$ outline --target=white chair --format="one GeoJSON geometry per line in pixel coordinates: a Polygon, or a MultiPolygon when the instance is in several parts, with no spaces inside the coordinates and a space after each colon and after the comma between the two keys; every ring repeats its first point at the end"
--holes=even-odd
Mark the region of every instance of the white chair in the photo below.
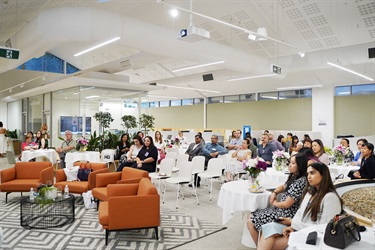
{"type": "MultiPolygon", "coordinates": [[[[204,171],[205,163],[205,157],[203,156],[195,156],[194,158],[193,156],[192,162],[193,166],[192,175],[193,175],[205,172],[204,171]]],[[[196,188],[197,183],[194,183],[194,184],[196,188]]],[[[198,177],[197,180],[195,181],[198,181],[198,177]]]]}
{"type": "Polygon", "coordinates": [[[167,153],[172,153],[172,152],[177,154],[178,155],[179,154],[179,150],[175,148],[166,148],[166,153],[169,154],[167,153]]]}
{"type": "Polygon", "coordinates": [[[188,161],[188,159],[189,155],[185,154],[181,155],[178,155],[177,158],[176,165],[173,169],[172,171],[175,172],[179,171],[179,166],[184,162],[188,161]]]}
{"type": "Polygon", "coordinates": [[[17,162],[16,161],[13,151],[6,151],[6,155],[8,163],[8,167],[9,165],[13,165],[17,162]]]}
{"type": "MultiPolygon", "coordinates": [[[[184,196],[183,191],[180,187],[181,184],[187,184],[191,182],[192,182],[194,194],[196,198],[198,206],[199,202],[198,198],[194,184],[191,180],[192,180],[192,169],[193,165],[192,162],[187,161],[182,163],[177,177],[172,177],[165,180],[166,183],[175,184],[177,185],[176,192],[176,197],[177,195],[176,202],[176,209],[178,209],[179,192],[180,193],[181,192],[183,200],[184,200],[184,196]]],[[[163,200],[163,204],[165,201],[165,197],[166,185],[165,183],[163,194],[164,192],[163,200]]]]}
{"type": "Polygon", "coordinates": [[[157,179],[159,183],[158,184],[158,189],[160,193],[161,189],[161,181],[164,179],[170,178],[172,174],[173,160],[174,159],[168,158],[161,160],[160,168],[159,172],[149,173],[149,177],[153,180],[153,179],[157,179]]]}
{"type": "Polygon", "coordinates": [[[220,178],[222,174],[222,171],[223,159],[219,158],[213,158],[209,160],[208,165],[207,171],[203,173],[198,174],[199,177],[206,179],[210,179],[210,202],[212,199],[212,183],[214,178],[220,178]]]}
{"type": "Polygon", "coordinates": [[[115,165],[115,169],[117,169],[114,158],[115,155],[114,150],[110,149],[104,149],[101,153],[101,162],[102,162],[106,163],[109,168],[111,162],[112,163],[115,165]]]}

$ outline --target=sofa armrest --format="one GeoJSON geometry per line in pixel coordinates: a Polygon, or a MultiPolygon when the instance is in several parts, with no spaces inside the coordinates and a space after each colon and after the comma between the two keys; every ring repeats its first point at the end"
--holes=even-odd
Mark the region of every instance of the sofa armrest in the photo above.
{"type": "Polygon", "coordinates": [[[41,171],[40,176],[40,182],[44,184],[46,184],[48,180],[53,182],[54,178],[54,169],[51,165],[51,167],[46,168],[41,171]]]}
{"type": "Polygon", "coordinates": [[[96,175],[96,187],[105,187],[109,184],[116,184],[117,181],[120,180],[121,176],[121,172],[116,172],[114,173],[103,173],[96,175]]]}
{"type": "Polygon", "coordinates": [[[107,197],[126,196],[133,196],[137,195],[139,184],[109,184],[107,187],[107,197]]]}
{"type": "Polygon", "coordinates": [[[16,172],[15,167],[10,168],[6,169],[5,169],[1,171],[0,172],[0,183],[4,183],[10,181],[10,180],[14,180],[16,177],[16,172]]]}
{"type": "Polygon", "coordinates": [[[108,203],[108,222],[109,230],[112,230],[128,228],[132,228],[153,227],[160,226],[160,199],[159,195],[148,195],[146,196],[135,196],[117,197],[113,197],[109,198],[108,203]]]}
{"type": "Polygon", "coordinates": [[[67,177],[65,174],[64,170],[62,169],[58,169],[60,170],[56,170],[55,175],[56,179],[56,183],[59,182],[66,181],[67,177]]]}
{"type": "Polygon", "coordinates": [[[108,168],[104,168],[102,169],[101,169],[91,172],[88,177],[89,190],[91,190],[96,187],[96,180],[97,174],[106,173],[110,172],[108,168]]]}
{"type": "Polygon", "coordinates": [[[117,184],[126,184],[135,183],[139,183],[141,180],[142,179],[147,177],[140,177],[138,178],[129,179],[121,180],[117,181],[117,184]]]}

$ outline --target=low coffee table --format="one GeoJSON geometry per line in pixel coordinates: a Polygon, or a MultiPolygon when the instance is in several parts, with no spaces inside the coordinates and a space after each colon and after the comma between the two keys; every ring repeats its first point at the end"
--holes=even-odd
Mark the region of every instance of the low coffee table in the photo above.
{"type": "Polygon", "coordinates": [[[53,203],[47,204],[39,204],[34,201],[31,201],[29,197],[24,197],[21,199],[20,210],[20,222],[22,227],[29,229],[44,229],[48,228],[61,227],[68,224],[72,223],[75,219],[75,196],[70,194],[68,198],[60,197],[56,198],[53,203]]]}

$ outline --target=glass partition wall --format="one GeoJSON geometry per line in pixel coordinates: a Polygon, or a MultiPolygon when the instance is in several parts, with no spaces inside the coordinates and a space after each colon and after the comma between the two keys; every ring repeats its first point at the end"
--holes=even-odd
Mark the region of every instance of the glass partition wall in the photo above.
{"type": "MultiPolygon", "coordinates": [[[[141,102],[149,102],[146,92],[118,89],[112,89],[89,86],[79,86],[71,88],[57,91],[52,93],[52,131],[52,145],[57,148],[61,143],[60,137],[64,138],[64,132],[68,129],[72,131],[74,140],[84,135],[88,140],[91,134],[95,132],[99,135],[99,124],[94,118],[95,113],[101,112],[109,112],[114,120],[111,124],[109,130],[113,133],[121,133],[125,130],[123,126],[122,116],[127,115],[133,115],[138,120],[141,110],[141,102]]],[[[128,131],[132,135],[138,128],[128,131]]]]}

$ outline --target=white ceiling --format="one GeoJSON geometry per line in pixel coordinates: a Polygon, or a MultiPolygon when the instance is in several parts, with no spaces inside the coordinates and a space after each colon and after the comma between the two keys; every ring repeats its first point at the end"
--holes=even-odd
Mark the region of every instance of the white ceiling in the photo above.
{"type": "MultiPolygon", "coordinates": [[[[182,98],[274,91],[278,88],[322,84],[344,85],[370,83],[369,81],[327,65],[327,61],[332,61],[372,78],[375,78],[375,59],[368,59],[367,48],[375,46],[375,0],[370,0],[272,0],[267,1],[263,0],[192,0],[193,11],[254,32],[260,27],[267,27],[268,36],[296,47],[296,49],[271,41],[250,41],[247,33],[195,15],[192,16],[193,24],[210,32],[211,39],[192,43],[176,39],[178,31],[189,26],[190,14],[180,11],[178,18],[172,18],[168,13],[170,8],[153,0],[124,1],[66,0],[0,0],[0,45],[11,42],[12,47],[20,49],[20,60],[0,59],[0,88],[2,100],[7,101],[53,90],[81,85],[130,90],[135,91],[148,91],[155,96],[174,96],[182,98]],[[14,68],[34,57],[39,57],[46,52],[52,53],[82,70],[82,74],[71,76],[58,76],[50,74],[27,83],[28,88],[14,88],[10,94],[7,89],[45,73],[38,72],[19,77],[21,73],[14,68]],[[231,82],[226,81],[234,77],[268,74],[272,63],[281,66],[283,74],[279,76],[231,82]],[[121,40],[78,57],[72,55],[116,35],[121,36],[121,40]],[[176,68],[220,60],[226,60],[223,64],[175,73],[171,71],[176,68]],[[220,91],[220,93],[212,93],[182,89],[148,86],[153,82],[160,84],[190,87],[220,91]],[[202,74],[213,73],[214,81],[203,82],[202,74]],[[131,66],[122,68],[120,63],[129,60],[131,66]],[[307,54],[303,59],[297,55],[300,50],[307,54]]],[[[189,9],[190,1],[167,0],[163,2],[182,8],[189,9]]],[[[150,97],[149,100],[164,100],[159,97],[150,97]]]]}

